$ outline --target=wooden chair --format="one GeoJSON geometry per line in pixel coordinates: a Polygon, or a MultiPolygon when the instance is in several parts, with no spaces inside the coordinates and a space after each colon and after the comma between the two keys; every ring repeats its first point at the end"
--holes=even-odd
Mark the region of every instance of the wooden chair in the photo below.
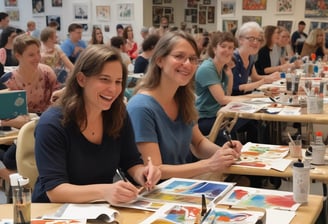
{"type": "Polygon", "coordinates": [[[16,157],[17,163],[17,169],[18,173],[25,177],[29,178],[29,184],[32,189],[34,188],[35,183],[38,176],[38,171],[36,165],[34,150],[35,140],[34,136],[34,132],[38,119],[33,119],[35,120],[30,121],[24,125],[23,126],[20,130],[18,134],[17,141],[16,157]]]}
{"type": "Polygon", "coordinates": [[[217,114],[216,119],[214,123],[208,136],[207,137],[210,141],[215,142],[216,139],[220,130],[225,128],[230,132],[236,123],[238,119],[238,114],[236,113],[233,118],[231,118],[225,117],[225,116],[224,112],[222,112],[218,111],[217,114]]]}

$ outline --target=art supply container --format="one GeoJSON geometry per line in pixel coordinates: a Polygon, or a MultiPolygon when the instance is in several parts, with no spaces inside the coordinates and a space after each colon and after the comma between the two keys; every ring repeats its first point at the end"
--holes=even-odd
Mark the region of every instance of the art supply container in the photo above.
{"type": "Polygon", "coordinates": [[[297,162],[293,164],[293,198],[295,202],[300,203],[304,203],[308,202],[308,198],[310,186],[310,167],[304,167],[304,164],[300,162],[297,162]]]}
{"type": "Polygon", "coordinates": [[[289,142],[289,148],[290,156],[293,158],[302,158],[302,140],[294,140],[294,142],[289,142]]]}
{"type": "Polygon", "coordinates": [[[14,211],[13,212],[13,223],[16,224],[29,224],[31,221],[31,189],[32,188],[28,187],[29,180],[28,178],[24,178],[20,175],[17,173],[10,175],[10,181],[12,189],[13,207],[14,211]]]}

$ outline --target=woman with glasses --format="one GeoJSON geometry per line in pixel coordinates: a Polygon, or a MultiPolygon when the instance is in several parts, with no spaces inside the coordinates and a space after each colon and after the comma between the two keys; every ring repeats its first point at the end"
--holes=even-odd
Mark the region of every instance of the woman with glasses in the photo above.
{"type": "Polygon", "coordinates": [[[154,165],[160,165],[162,173],[162,179],[174,177],[190,178],[207,172],[222,171],[231,165],[240,155],[241,144],[237,141],[233,141],[234,148],[229,147],[231,144],[225,144],[222,148],[209,141],[206,137],[201,134],[197,124],[197,111],[194,105],[195,101],[194,86],[193,78],[198,65],[198,52],[197,45],[194,39],[191,35],[181,31],[175,32],[167,32],[160,39],[156,46],[146,74],[137,85],[136,90],[137,94],[129,100],[127,108],[134,128],[135,138],[138,148],[141,153],[143,158],[151,157],[154,165]],[[193,163],[193,156],[198,157],[199,161],[193,163]]]}
{"type": "Polygon", "coordinates": [[[232,69],[233,75],[233,82],[232,95],[243,95],[251,92],[262,85],[267,83],[271,83],[276,80],[280,79],[280,74],[276,72],[269,75],[262,76],[257,73],[255,66],[255,56],[258,52],[263,42],[263,29],[255,22],[246,22],[237,30],[236,37],[239,45],[237,49],[234,51],[233,56],[234,65],[232,69]],[[251,82],[248,82],[250,78],[251,82]]]}

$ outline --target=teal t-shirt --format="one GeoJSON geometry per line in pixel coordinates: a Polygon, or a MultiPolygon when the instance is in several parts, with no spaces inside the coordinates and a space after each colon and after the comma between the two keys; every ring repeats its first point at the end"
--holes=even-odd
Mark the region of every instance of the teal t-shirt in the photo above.
{"type": "Polygon", "coordinates": [[[228,78],[223,69],[222,72],[222,76],[220,76],[214,63],[212,59],[207,59],[200,65],[196,72],[196,77],[195,75],[196,83],[196,91],[197,97],[196,102],[196,106],[199,113],[199,118],[209,118],[216,117],[216,113],[221,107],[221,106],[212,95],[209,89],[210,85],[220,84],[226,94],[227,90],[228,78]]]}

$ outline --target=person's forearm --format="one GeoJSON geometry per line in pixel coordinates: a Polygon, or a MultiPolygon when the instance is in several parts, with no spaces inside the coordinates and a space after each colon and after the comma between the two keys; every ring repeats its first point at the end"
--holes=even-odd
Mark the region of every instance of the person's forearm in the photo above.
{"type": "Polygon", "coordinates": [[[210,168],[206,161],[208,160],[201,160],[196,162],[178,165],[172,165],[164,164],[160,166],[160,169],[162,173],[161,179],[166,179],[174,177],[181,178],[190,178],[203,174],[207,172],[210,172],[210,168]]]}
{"type": "Polygon", "coordinates": [[[76,185],[65,183],[64,183],[47,192],[47,195],[52,203],[87,203],[98,200],[104,200],[104,190],[107,188],[108,184],[104,184],[84,185],[76,185]]]}

